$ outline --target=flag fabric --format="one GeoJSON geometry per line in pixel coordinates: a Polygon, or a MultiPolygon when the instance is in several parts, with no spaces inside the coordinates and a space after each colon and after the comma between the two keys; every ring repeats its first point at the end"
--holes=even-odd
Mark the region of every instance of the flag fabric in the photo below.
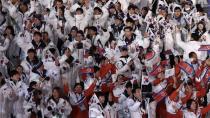
{"type": "Polygon", "coordinates": [[[197,50],[202,51],[209,51],[210,49],[210,45],[201,45],[199,49],[197,50]]]}
{"type": "Polygon", "coordinates": [[[144,75],[142,75],[142,80],[141,84],[144,85],[149,85],[150,81],[149,82],[149,77],[144,75]]]}
{"type": "Polygon", "coordinates": [[[150,72],[151,77],[152,76],[156,76],[160,73],[164,71],[164,67],[163,69],[162,65],[160,65],[156,67],[150,72]]]}
{"type": "MultiPolygon", "coordinates": [[[[196,80],[199,82],[203,80],[206,76],[207,75],[209,70],[208,67],[206,67],[202,70],[198,70],[196,73],[196,80]]],[[[208,78],[208,77],[207,76],[207,78],[208,78]]],[[[207,81],[208,81],[208,80],[207,79],[207,81]]]]}
{"type": "Polygon", "coordinates": [[[83,80],[84,82],[86,80],[88,76],[93,76],[94,74],[94,68],[92,67],[85,67],[80,69],[80,73],[81,77],[83,80]]]}
{"type": "Polygon", "coordinates": [[[94,103],[99,103],[99,100],[95,93],[94,93],[90,100],[88,104],[90,105],[94,103]]]}
{"type": "Polygon", "coordinates": [[[195,73],[193,67],[189,64],[188,63],[183,61],[184,62],[180,62],[179,66],[181,69],[182,70],[188,75],[193,75],[195,73]]]}
{"type": "Polygon", "coordinates": [[[164,89],[162,90],[158,93],[153,93],[153,97],[156,102],[159,102],[167,96],[166,90],[164,89]]]}

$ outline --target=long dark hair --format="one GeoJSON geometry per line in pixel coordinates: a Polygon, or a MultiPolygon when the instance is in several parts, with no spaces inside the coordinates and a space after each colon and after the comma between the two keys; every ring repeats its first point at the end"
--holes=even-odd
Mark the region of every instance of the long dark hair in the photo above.
{"type": "Polygon", "coordinates": [[[194,101],[196,104],[196,110],[198,108],[198,104],[197,101],[193,100],[194,99],[189,99],[186,104],[187,109],[190,110],[191,109],[191,105],[194,101]]]}
{"type": "Polygon", "coordinates": [[[5,28],[4,32],[4,36],[6,36],[6,31],[8,28],[11,32],[12,36],[15,36],[15,32],[13,26],[9,25],[5,28]]]}

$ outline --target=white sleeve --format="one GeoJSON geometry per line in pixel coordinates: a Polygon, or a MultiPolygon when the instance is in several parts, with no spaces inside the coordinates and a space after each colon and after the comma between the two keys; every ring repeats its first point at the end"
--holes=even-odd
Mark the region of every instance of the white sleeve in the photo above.
{"type": "Polygon", "coordinates": [[[103,46],[104,47],[106,43],[109,39],[110,38],[110,34],[107,30],[107,32],[103,32],[103,35],[101,37],[101,42],[103,46]]]}
{"type": "Polygon", "coordinates": [[[84,11],[85,17],[84,21],[85,20],[87,22],[89,22],[93,15],[93,9],[91,8],[89,8],[84,11]]]}
{"type": "Polygon", "coordinates": [[[143,48],[148,48],[150,44],[150,42],[149,38],[143,38],[143,42],[144,42],[143,48]]]}
{"type": "Polygon", "coordinates": [[[64,54],[63,54],[59,60],[60,65],[61,64],[65,62],[68,57],[64,54]]]}
{"type": "Polygon", "coordinates": [[[71,15],[70,10],[65,9],[67,10],[64,11],[64,15],[67,20],[68,21],[72,23],[70,24],[75,24],[74,21],[74,19],[71,15]]]}
{"type": "Polygon", "coordinates": [[[88,49],[92,46],[91,45],[86,39],[84,42],[85,47],[88,49]]]}
{"type": "Polygon", "coordinates": [[[127,105],[130,111],[137,111],[140,106],[140,102],[135,102],[131,99],[128,99],[127,101],[127,105]]]}
{"type": "Polygon", "coordinates": [[[106,20],[109,15],[109,13],[107,9],[103,7],[102,10],[103,12],[102,19],[106,20]]]}
{"type": "Polygon", "coordinates": [[[180,33],[176,33],[176,41],[177,45],[183,49],[184,50],[188,49],[187,48],[187,44],[181,40],[181,33],[179,32],[180,33]]]}
{"type": "Polygon", "coordinates": [[[65,106],[65,112],[64,113],[65,115],[69,115],[71,113],[72,109],[69,103],[66,101],[67,104],[65,106]]]}
{"type": "Polygon", "coordinates": [[[20,33],[18,37],[17,35],[16,41],[18,46],[26,53],[27,53],[28,49],[33,48],[33,45],[30,43],[28,43],[24,42],[25,38],[26,38],[28,37],[23,37],[19,36],[22,34],[20,33]],[[24,39],[23,40],[23,38],[24,38],[24,39]]]}
{"type": "Polygon", "coordinates": [[[136,38],[136,42],[137,42],[139,46],[143,47],[145,49],[149,47],[150,42],[148,37],[145,38],[141,36],[137,36],[136,38]],[[142,37],[142,38],[141,39],[141,37],[142,37]]]}
{"type": "Polygon", "coordinates": [[[20,65],[23,67],[23,71],[27,74],[29,74],[30,70],[31,71],[25,62],[26,61],[22,61],[20,65]]]}
{"type": "Polygon", "coordinates": [[[35,1],[31,0],[30,2],[30,6],[29,15],[35,11],[36,4],[35,1]]]}
{"type": "Polygon", "coordinates": [[[116,64],[116,66],[118,70],[117,69],[117,74],[119,74],[124,72],[128,70],[129,68],[129,66],[127,64],[123,66],[122,62],[120,61],[119,60],[116,64]]]}
{"type": "Polygon", "coordinates": [[[4,46],[0,46],[0,51],[6,51],[8,49],[10,42],[10,40],[6,38],[5,41],[5,45],[4,46]]]}
{"type": "Polygon", "coordinates": [[[77,4],[75,4],[72,6],[71,7],[70,12],[75,12],[77,8],[81,7],[76,3],[77,4]]]}
{"type": "Polygon", "coordinates": [[[173,37],[171,32],[166,32],[165,35],[166,39],[165,37],[165,50],[173,50],[174,48],[173,49],[174,43],[173,37]]]}

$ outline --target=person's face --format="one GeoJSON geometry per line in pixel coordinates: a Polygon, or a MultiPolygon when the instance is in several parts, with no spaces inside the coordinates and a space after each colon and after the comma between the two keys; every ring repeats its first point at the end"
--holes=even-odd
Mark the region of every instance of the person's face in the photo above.
{"type": "Polygon", "coordinates": [[[100,0],[104,3],[106,3],[108,1],[106,0],[100,0]]]}
{"type": "Polygon", "coordinates": [[[77,41],[81,41],[83,38],[83,36],[79,33],[76,34],[76,39],[77,41]]]}
{"type": "Polygon", "coordinates": [[[210,58],[208,58],[205,62],[207,66],[210,66],[210,58]]]}
{"type": "Polygon", "coordinates": [[[203,30],[204,27],[203,24],[198,24],[198,28],[199,30],[203,30]]]}
{"type": "Polygon", "coordinates": [[[191,59],[192,63],[196,63],[198,59],[196,54],[193,54],[192,61],[191,59]]]}
{"type": "Polygon", "coordinates": [[[109,101],[113,101],[113,97],[111,93],[109,93],[108,99],[109,101]]]}
{"type": "Polygon", "coordinates": [[[159,78],[164,78],[165,76],[163,72],[160,73],[156,76],[159,78]]]}
{"type": "Polygon", "coordinates": [[[38,18],[34,18],[34,24],[38,25],[42,23],[41,22],[38,18]]]}
{"type": "Polygon", "coordinates": [[[26,26],[24,27],[28,30],[31,29],[32,25],[32,22],[29,20],[28,19],[25,23],[26,26]]]}
{"type": "Polygon", "coordinates": [[[21,10],[24,14],[27,10],[27,6],[23,4],[21,4],[20,7],[20,12],[21,10]]]}
{"type": "Polygon", "coordinates": [[[116,41],[112,41],[111,44],[111,48],[115,48],[117,44],[116,41]]]}
{"type": "Polygon", "coordinates": [[[126,89],[126,90],[129,96],[130,94],[131,96],[132,90],[132,89],[133,88],[129,87],[127,88],[126,89]]]}
{"type": "Polygon", "coordinates": [[[99,96],[99,100],[102,105],[105,101],[105,97],[103,96],[99,96]]]}
{"type": "Polygon", "coordinates": [[[91,35],[95,35],[96,34],[95,31],[91,30],[89,30],[90,34],[91,35]]]}
{"type": "Polygon", "coordinates": [[[176,65],[177,64],[179,63],[178,58],[179,57],[175,57],[174,59],[176,65]]]}
{"type": "Polygon", "coordinates": [[[124,77],[120,75],[117,77],[117,81],[119,85],[123,84],[124,83],[123,78],[124,77]]]}
{"type": "Polygon", "coordinates": [[[115,8],[113,8],[109,9],[109,10],[111,14],[115,14],[116,12],[115,8]]]}
{"type": "Polygon", "coordinates": [[[135,14],[135,9],[131,8],[128,12],[130,14],[135,14]]]}
{"type": "Polygon", "coordinates": [[[11,31],[8,27],[5,32],[8,36],[9,35],[11,34],[11,31]]]}
{"type": "Polygon", "coordinates": [[[59,99],[60,96],[58,91],[57,90],[53,90],[52,96],[53,94],[54,99],[59,99]]]}
{"type": "Polygon", "coordinates": [[[49,38],[47,33],[43,33],[43,40],[48,40],[49,38]]]}
{"type": "Polygon", "coordinates": [[[77,33],[78,32],[74,30],[73,29],[70,33],[72,37],[76,37],[77,33]]]}
{"type": "Polygon", "coordinates": [[[115,6],[116,9],[119,10],[121,9],[121,5],[118,3],[116,3],[115,6]]]}
{"type": "Polygon", "coordinates": [[[57,8],[61,8],[62,6],[62,2],[56,2],[56,6],[57,8]]]}
{"type": "Polygon", "coordinates": [[[191,6],[187,4],[185,6],[185,10],[189,11],[191,8],[191,6]]]}
{"type": "Polygon", "coordinates": [[[162,15],[164,16],[168,15],[167,14],[166,10],[161,10],[162,15]]]}
{"type": "Polygon", "coordinates": [[[37,84],[36,84],[32,86],[32,88],[37,89],[39,89],[39,85],[37,84]]]}
{"type": "Polygon", "coordinates": [[[190,107],[191,110],[196,110],[196,108],[197,106],[195,101],[193,101],[190,107]]]}
{"type": "Polygon", "coordinates": [[[18,81],[20,80],[20,74],[15,74],[12,78],[13,80],[18,81]]]}
{"type": "Polygon", "coordinates": [[[18,1],[19,0],[10,0],[12,4],[16,4],[18,1]]]}
{"type": "Polygon", "coordinates": [[[23,68],[19,66],[19,68],[18,66],[16,70],[20,73],[24,72],[23,71],[23,68]]]}
{"type": "Polygon", "coordinates": [[[130,29],[125,29],[125,33],[124,31],[126,37],[130,37],[132,35],[132,31],[128,30],[130,29]]]}
{"type": "Polygon", "coordinates": [[[42,71],[44,71],[44,66],[43,63],[39,69],[42,71]]]}
{"type": "Polygon", "coordinates": [[[121,20],[117,19],[115,19],[115,23],[116,25],[120,25],[121,24],[121,20]]]}
{"type": "Polygon", "coordinates": [[[136,89],[136,92],[134,94],[135,97],[140,98],[141,96],[141,89],[136,89]]]}
{"type": "Polygon", "coordinates": [[[80,2],[78,3],[84,4],[85,1],[83,0],[77,0],[80,2]]]}
{"type": "Polygon", "coordinates": [[[83,89],[82,91],[82,86],[81,85],[77,85],[75,88],[75,91],[78,93],[82,93],[83,89]]]}
{"type": "Polygon", "coordinates": [[[35,42],[40,42],[41,38],[39,35],[34,35],[33,39],[34,39],[35,42]]]}
{"type": "Polygon", "coordinates": [[[92,14],[97,15],[101,15],[101,12],[97,11],[99,10],[94,10],[94,13],[92,14]]]}
{"type": "Polygon", "coordinates": [[[33,52],[29,52],[31,53],[28,53],[28,58],[30,59],[34,59],[35,55],[33,52]]]}
{"type": "Polygon", "coordinates": [[[146,16],[147,12],[146,10],[141,10],[141,15],[146,16]]]}
{"type": "Polygon", "coordinates": [[[175,17],[177,17],[181,16],[181,11],[182,10],[178,9],[176,10],[175,11],[175,17]]]}
{"type": "Polygon", "coordinates": [[[127,56],[128,55],[128,51],[126,50],[122,51],[121,52],[122,57],[123,56],[127,56]]]}
{"type": "Polygon", "coordinates": [[[189,85],[185,86],[186,93],[187,92],[192,91],[193,87],[192,85],[189,85]]]}
{"type": "Polygon", "coordinates": [[[82,12],[78,10],[77,12],[76,10],[76,15],[81,15],[82,13],[82,12]]]}
{"type": "Polygon", "coordinates": [[[133,27],[133,23],[129,22],[128,23],[127,21],[126,26],[133,27]]]}

